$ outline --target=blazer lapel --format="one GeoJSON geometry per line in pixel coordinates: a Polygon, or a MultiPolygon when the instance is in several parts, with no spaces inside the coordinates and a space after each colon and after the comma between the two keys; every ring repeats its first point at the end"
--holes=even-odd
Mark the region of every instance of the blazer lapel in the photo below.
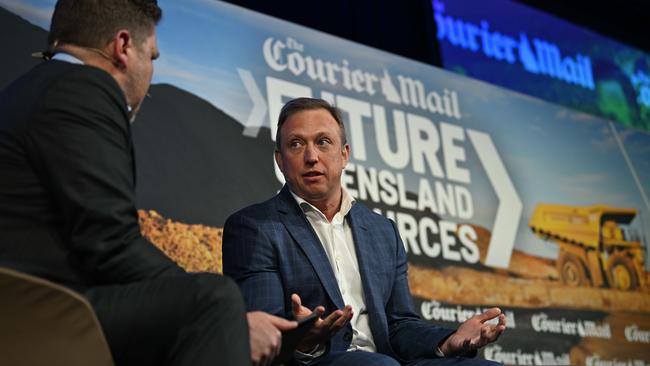
{"type": "Polygon", "coordinates": [[[352,230],[360,273],[366,298],[367,307],[372,301],[368,300],[369,295],[373,300],[376,293],[376,280],[371,271],[372,263],[368,263],[372,260],[374,250],[370,232],[364,218],[364,213],[355,204],[349,214],[350,226],[352,230]]]}
{"type": "Polygon", "coordinates": [[[381,297],[381,284],[377,277],[372,271],[373,266],[381,266],[383,263],[376,263],[373,260],[377,255],[373,252],[379,248],[373,243],[372,234],[370,230],[370,225],[366,223],[365,217],[367,214],[359,204],[355,204],[348,215],[349,219],[349,223],[352,230],[361,279],[365,298],[365,304],[369,314],[369,323],[378,349],[384,349],[383,340],[387,339],[386,330],[379,320],[374,314],[379,314],[384,311],[384,306],[381,297]]]}
{"type": "Polygon", "coordinates": [[[315,270],[323,286],[333,303],[340,309],[345,305],[336,279],[325,251],[311,225],[305,217],[302,211],[291,194],[286,184],[278,195],[279,202],[278,209],[281,214],[280,216],[283,223],[298,246],[300,246],[315,270]]]}

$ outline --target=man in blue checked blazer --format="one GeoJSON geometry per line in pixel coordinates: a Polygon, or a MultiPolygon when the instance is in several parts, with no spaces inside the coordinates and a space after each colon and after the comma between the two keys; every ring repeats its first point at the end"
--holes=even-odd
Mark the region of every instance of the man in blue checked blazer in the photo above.
{"type": "Polygon", "coordinates": [[[249,310],[262,310],[279,316],[303,318],[315,311],[320,315],[315,326],[296,349],[294,362],[301,364],[338,365],[424,366],[429,365],[490,365],[494,362],[465,357],[475,355],[478,348],[496,340],[505,329],[505,317],[498,308],[493,308],[466,321],[456,330],[437,327],[422,321],[414,311],[408,285],[406,253],[398,232],[393,222],[373,212],[353,199],[340,183],[342,172],[349,159],[350,148],[346,141],[345,130],[338,110],[321,99],[299,98],[287,103],[281,111],[277,129],[275,159],[287,182],[278,195],[265,202],[248,207],[232,215],[225,223],[223,245],[223,268],[240,286],[249,310]],[[484,324],[489,319],[499,318],[496,325],[484,324]]]}

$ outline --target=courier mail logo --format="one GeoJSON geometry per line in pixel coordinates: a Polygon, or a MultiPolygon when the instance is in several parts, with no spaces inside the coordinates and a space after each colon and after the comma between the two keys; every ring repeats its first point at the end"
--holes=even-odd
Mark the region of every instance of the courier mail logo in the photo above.
{"type": "Polygon", "coordinates": [[[533,74],[543,75],[591,90],[595,90],[591,61],[589,57],[579,54],[574,57],[563,56],[558,46],[546,40],[535,38],[531,42],[525,33],[521,31],[518,38],[495,31],[491,31],[489,21],[483,20],[478,24],[471,23],[444,13],[445,5],[442,1],[433,0],[434,16],[437,29],[437,39],[442,42],[446,41],[454,47],[459,47],[474,53],[482,52],[486,57],[500,61],[515,64],[518,60],[526,71],[533,74]]]}
{"type": "Polygon", "coordinates": [[[351,65],[347,59],[337,60],[326,60],[310,55],[306,52],[305,45],[293,38],[289,37],[285,40],[269,37],[263,43],[263,54],[266,64],[273,70],[277,72],[286,72],[296,77],[307,76],[311,81],[329,86],[340,86],[349,91],[372,96],[380,92],[389,103],[414,107],[432,113],[457,119],[461,119],[457,92],[446,89],[442,91],[426,90],[423,81],[400,75],[394,81],[387,69],[383,68],[383,73],[379,75],[351,65]]]}

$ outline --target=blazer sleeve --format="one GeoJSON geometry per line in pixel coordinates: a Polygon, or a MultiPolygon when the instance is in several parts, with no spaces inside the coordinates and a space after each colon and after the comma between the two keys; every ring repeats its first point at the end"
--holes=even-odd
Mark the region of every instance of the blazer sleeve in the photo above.
{"type": "Polygon", "coordinates": [[[287,317],[292,315],[284,309],[291,309],[285,305],[286,298],[278,264],[278,253],[271,239],[259,219],[244,212],[234,214],[227,219],[224,228],[222,251],[223,268],[224,274],[234,279],[239,286],[246,302],[248,311],[264,311],[278,316],[287,317]]]}
{"type": "Polygon", "coordinates": [[[50,194],[53,203],[60,215],[62,239],[69,248],[70,260],[91,276],[92,283],[123,283],[136,281],[169,273],[182,273],[181,269],[141,236],[135,204],[135,183],[133,153],[123,94],[110,75],[98,69],[83,67],[71,72],[51,85],[34,114],[33,128],[26,134],[26,145],[30,162],[50,194]]]}
{"type": "Polygon", "coordinates": [[[421,320],[415,311],[408,284],[407,265],[407,258],[403,243],[394,222],[390,220],[395,238],[392,242],[396,242],[396,268],[392,291],[386,306],[386,312],[389,330],[389,335],[391,346],[396,354],[404,360],[412,360],[420,358],[433,358],[437,357],[435,353],[436,347],[445,339],[454,332],[454,330],[436,326],[421,320]]]}

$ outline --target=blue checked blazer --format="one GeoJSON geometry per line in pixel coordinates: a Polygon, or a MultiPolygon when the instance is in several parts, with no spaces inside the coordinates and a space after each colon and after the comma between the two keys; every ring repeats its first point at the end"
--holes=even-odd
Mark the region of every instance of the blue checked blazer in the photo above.
{"type": "MultiPolygon", "coordinates": [[[[345,306],[334,274],[322,245],[300,208],[285,185],[278,195],[265,202],[247,207],[229,217],[224,227],[223,248],[223,273],[232,277],[240,286],[249,311],[260,310],[288,318],[292,317],[291,294],[296,293],[301,297],[303,305],[311,309],[319,305],[326,306],[325,315],[345,306]]],[[[377,351],[403,361],[421,358],[434,358],[436,345],[454,331],[431,325],[421,320],[415,312],[408,286],[406,256],[403,244],[394,223],[357,202],[346,216],[353,233],[370,326],[377,351]]],[[[331,339],[330,351],[345,351],[349,347],[352,336],[352,330],[349,324],[331,339]]]]}

